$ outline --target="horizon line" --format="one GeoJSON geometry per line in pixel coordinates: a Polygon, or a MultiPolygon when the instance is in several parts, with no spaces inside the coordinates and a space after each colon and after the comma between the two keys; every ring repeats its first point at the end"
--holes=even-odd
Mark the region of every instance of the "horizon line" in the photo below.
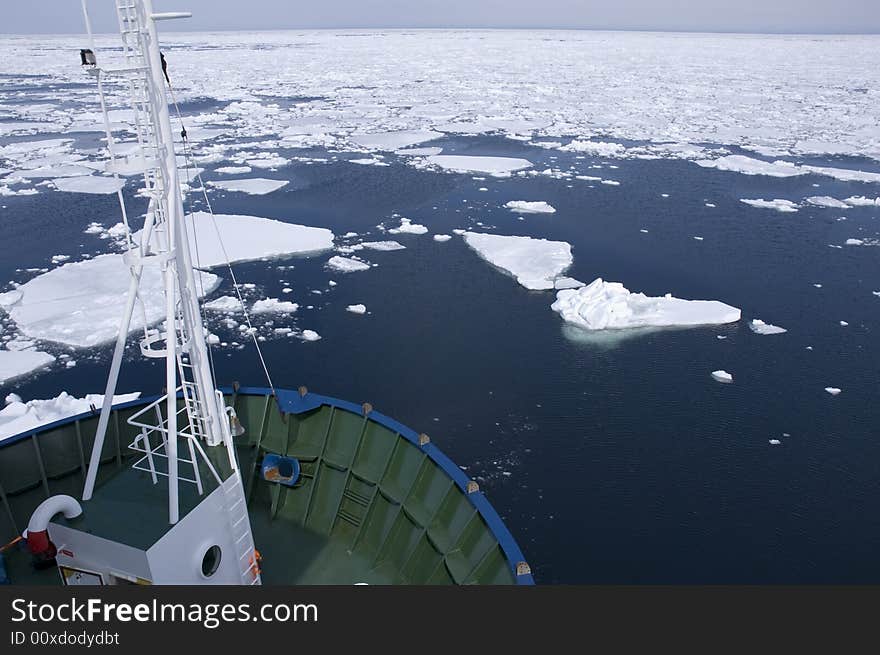
{"type": "MultiPolygon", "coordinates": [[[[870,31],[788,31],[776,30],[752,31],[737,29],[690,29],[686,28],[672,29],[640,27],[624,28],[538,26],[488,26],[339,26],[266,28],[237,28],[225,27],[163,30],[164,34],[173,33],[179,34],[192,33],[237,32],[268,32],[356,30],[377,31],[505,31],[550,31],[632,33],[731,35],[756,36],[880,36],[880,28],[870,31]]],[[[80,35],[84,32],[0,32],[0,37],[57,36],[80,35]]],[[[95,32],[96,35],[114,35],[116,31],[95,32]]]]}

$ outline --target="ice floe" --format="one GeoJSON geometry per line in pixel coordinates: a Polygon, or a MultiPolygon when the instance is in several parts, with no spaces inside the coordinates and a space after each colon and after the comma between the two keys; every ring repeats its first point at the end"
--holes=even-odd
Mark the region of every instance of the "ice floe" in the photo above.
{"type": "Polygon", "coordinates": [[[400,225],[397,227],[388,229],[389,234],[411,234],[420,235],[428,232],[428,228],[423,225],[413,223],[410,219],[403,217],[400,220],[400,225]]]}
{"type": "Polygon", "coordinates": [[[395,251],[405,249],[406,247],[397,241],[391,240],[386,240],[384,241],[379,241],[363,242],[356,245],[364,248],[379,251],[395,251]]]}
{"type": "Polygon", "coordinates": [[[466,243],[484,259],[514,276],[521,285],[528,289],[539,290],[553,289],[555,279],[572,264],[571,245],[565,242],[553,241],[522,236],[510,236],[467,231],[462,235],[466,243]]]}
{"type": "Polygon", "coordinates": [[[110,194],[115,193],[124,187],[125,183],[124,179],[91,175],[77,176],[57,178],[52,180],[53,185],[60,191],[78,193],[105,194],[110,194]]]}
{"type": "Polygon", "coordinates": [[[765,199],[740,199],[740,201],[751,206],[759,208],[772,209],[785,213],[793,213],[798,211],[799,205],[791,201],[783,199],[763,200],[765,199]]]}
{"type": "MultiPolygon", "coordinates": [[[[58,342],[78,347],[88,347],[111,341],[116,337],[125,304],[130,274],[121,254],[105,254],[80,262],[66,264],[34,278],[16,289],[21,298],[10,304],[5,294],[0,297],[0,304],[9,314],[21,332],[32,338],[58,342]]],[[[158,267],[144,267],[141,279],[139,295],[145,311],[134,311],[131,331],[142,328],[144,314],[148,324],[156,323],[165,316],[163,280],[158,267]]],[[[202,273],[196,287],[207,295],[220,284],[220,278],[210,273],[202,273]]]]}
{"type": "Polygon", "coordinates": [[[880,173],[870,172],[866,172],[858,170],[837,168],[833,167],[824,167],[804,165],[800,168],[805,172],[828,176],[841,181],[850,182],[857,182],[876,183],[880,182],[880,173]]]}
{"type": "Polygon", "coordinates": [[[441,133],[429,130],[416,130],[412,131],[403,131],[367,134],[353,134],[348,139],[357,145],[371,150],[392,151],[405,148],[441,137],[441,133]]]}
{"type": "Polygon", "coordinates": [[[687,300],[675,298],[668,294],[662,297],[649,297],[641,293],[632,293],[620,283],[610,282],[598,278],[588,285],[575,289],[565,289],[557,291],[557,299],[551,306],[565,321],[589,330],[622,329],[649,327],[695,326],[736,322],[742,317],[740,310],[719,301],[687,300]]]}
{"type": "Polygon", "coordinates": [[[241,302],[236,296],[224,295],[203,304],[204,309],[211,311],[227,313],[233,313],[240,312],[243,310],[241,302]]]}
{"type": "Polygon", "coordinates": [[[724,370],[716,370],[711,373],[712,378],[719,382],[726,383],[733,383],[733,375],[724,370]]]}
{"type": "Polygon", "coordinates": [[[853,196],[846,198],[844,202],[853,207],[872,206],[880,206],[880,197],[874,198],[874,199],[862,196],[853,196]]]}
{"type": "Polygon", "coordinates": [[[247,179],[242,179],[215,181],[208,182],[209,185],[226,191],[235,192],[241,192],[253,195],[264,195],[275,191],[287,185],[288,180],[277,180],[262,178],[249,178],[247,179]]]}
{"type": "Polygon", "coordinates": [[[427,158],[427,162],[442,169],[457,172],[472,172],[485,173],[493,175],[505,175],[532,167],[532,162],[521,158],[478,156],[450,155],[435,155],[427,158]]]}
{"type": "Polygon", "coordinates": [[[346,306],[346,311],[351,313],[358,314],[366,314],[366,306],[363,304],[354,304],[346,306]]]}
{"type": "Polygon", "coordinates": [[[300,338],[305,341],[318,341],[323,337],[315,331],[308,329],[302,331],[300,338]]]}
{"type": "Polygon", "coordinates": [[[766,323],[759,319],[754,319],[749,322],[750,329],[754,332],[761,335],[769,335],[785,333],[787,330],[781,327],[766,323]]]}
{"type": "Polygon", "coordinates": [[[613,157],[621,155],[625,152],[626,147],[618,143],[614,143],[598,141],[580,140],[574,140],[568,144],[559,148],[558,150],[587,154],[599,157],[613,157]]]}
{"type": "Polygon", "coordinates": [[[450,240],[451,240],[452,236],[447,234],[436,234],[434,235],[433,236],[433,240],[437,242],[446,242],[450,240]]]}
{"type": "MultiPolygon", "coordinates": [[[[81,262],[69,263],[36,277],[16,289],[17,299],[2,294],[0,301],[22,332],[28,336],[83,347],[97,345],[115,339],[125,301],[130,273],[120,254],[105,254],[81,262]]],[[[209,214],[200,212],[192,215],[188,228],[193,256],[200,267],[209,268],[230,262],[255,260],[263,258],[312,252],[332,248],[333,234],[329,230],[290,224],[253,216],[217,215],[215,223],[209,214]],[[195,231],[198,235],[198,249],[195,245],[195,231]],[[222,239],[222,247],[217,235],[218,229],[222,239]]],[[[164,317],[164,294],[160,271],[155,267],[146,267],[142,277],[139,295],[144,304],[144,312],[134,312],[132,330],[142,328],[145,314],[149,325],[164,317]]],[[[220,284],[220,278],[210,273],[201,273],[197,285],[198,293],[209,294],[220,284]]]]}
{"type": "Polygon", "coordinates": [[[835,396],[841,393],[842,389],[834,387],[829,386],[824,389],[827,393],[833,396],[835,396]]]}
{"type": "Polygon", "coordinates": [[[791,177],[808,173],[792,163],[780,160],[768,162],[741,155],[729,155],[720,158],[707,160],[698,160],[694,162],[703,167],[735,172],[747,175],[763,175],[775,177],[791,177]]]}
{"type": "Polygon", "coordinates": [[[845,202],[829,196],[813,196],[805,199],[805,202],[815,206],[844,209],[849,208],[849,205],[845,202]]]}
{"type": "MultiPolygon", "coordinates": [[[[213,219],[208,212],[195,212],[188,219],[188,233],[194,266],[202,268],[209,268],[225,264],[228,256],[230,262],[247,261],[316,252],[332,248],[334,236],[330,229],[305,226],[256,216],[216,214],[213,219]]],[[[140,231],[134,235],[136,240],[140,238],[140,231]]]]}
{"type": "Polygon", "coordinates": [[[328,260],[327,265],[328,268],[341,272],[346,273],[369,270],[371,265],[361,260],[339,256],[333,256],[328,260]]]}
{"type": "Polygon", "coordinates": [[[276,298],[267,298],[256,301],[251,308],[252,313],[256,314],[265,313],[296,313],[300,305],[289,301],[282,301],[276,298]]]}
{"type": "MultiPolygon", "coordinates": [[[[59,396],[49,399],[24,402],[13,393],[6,397],[6,405],[0,412],[0,440],[16,435],[65,418],[88,412],[92,407],[99,408],[103,405],[103,394],[90,394],[80,398],[74,397],[63,391],[59,396]]],[[[118,404],[135,400],[140,397],[140,392],[125,394],[121,394],[113,396],[113,403],[118,404]]]]}
{"type": "Polygon", "coordinates": [[[512,211],[522,213],[555,213],[556,209],[548,203],[544,201],[510,201],[505,203],[504,207],[512,211]]]}
{"type": "Polygon", "coordinates": [[[50,354],[32,349],[25,349],[21,350],[0,350],[0,385],[13,378],[24,375],[38,369],[43,368],[54,362],[56,358],[50,354]]]}

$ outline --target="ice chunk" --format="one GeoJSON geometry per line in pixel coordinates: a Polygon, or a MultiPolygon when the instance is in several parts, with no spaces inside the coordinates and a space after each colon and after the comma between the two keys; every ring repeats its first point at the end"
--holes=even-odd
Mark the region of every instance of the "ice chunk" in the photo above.
{"type": "Polygon", "coordinates": [[[845,241],[845,245],[855,246],[859,246],[864,245],[864,241],[861,239],[854,238],[850,238],[845,241]]]}
{"type": "Polygon", "coordinates": [[[60,191],[78,193],[105,194],[110,194],[115,193],[124,187],[125,183],[124,179],[91,175],[76,176],[57,178],[52,180],[53,185],[60,191]]]}
{"type": "MultiPolygon", "coordinates": [[[[329,229],[299,225],[256,216],[216,214],[213,221],[210,214],[205,212],[195,212],[187,219],[187,228],[194,265],[203,268],[225,265],[227,254],[231,262],[246,261],[315,252],[332,248],[334,235],[329,229]],[[198,237],[196,243],[193,227],[198,237]]],[[[134,239],[139,240],[141,232],[137,232],[134,239]]]]}
{"type": "Polygon", "coordinates": [[[462,234],[466,243],[487,261],[513,275],[521,285],[528,289],[541,290],[552,289],[556,278],[572,264],[571,247],[569,243],[521,236],[509,236],[472,232],[462,234]]]}
{"type": "Polygon", "coordinates": [[[608,282],[598,278],[588,285],[577,289],[564,289],[557,292],[557,299],[551,306],[564,320],[589,330],[622,329],[645,327],[692,326],[737,322],[741,316],[741,310],[718,301],[686,300],[675,298],[668,294],[662,297],[649,297],[641,293],[632,293],[620,283],[608,282]]]}
{"type": "Polygon", "coordinates": [[[401,217],[401,222],[399,227],[389,229],[388,232],[392,234],[414,234],[418,235],[427,233],[428,229],[424,225],[414,224],[409,218],[401,217]]]}
{"type": "Polygon", "coordinates": [[[554,282],[554,289],[558,290],[567,289],[574,289],[579,288],[586,285],[582,282],[574,278],[568,277],[557,278],[554,282]]]}
{"type": "Polygon", "coordinates": [[[217,181],[208,182],[209,185],[226,191],[237,192],[241,192],[252,195],[264,195],[275,191],[287,185],[288,180],[275,180],[263,178],[249,178],[247,179],[241,179],[217,181]]]}
{"type": "Polygon", "coordinates": [[[782,442],[778,439],[770,439],[769,442],[770,445],[780,445],[781,443],[782,442]]]}
{"type": "Polygon", "coordinates": [[[355,304],[353,305],[349,305],[346,307],[346,311],[356,314],[366,314],[366,306],[363,304],[355,304]]]}
{"type": "Polygon", "coordinates": [[[23,350],[0,350],[0,385],[11,379],[31,372],[49,365],[55,361],[55,357],[47,353],[29,349],[23,350]]]}
{"type": "Polygon", "coordinates": [[[556,209],[546,202],[542,201],[509,201],[503,206],[512,211],[522,213],[555,213],[556,209]]]}
{"type": "Polygon", "coordinates": [[[763,200],[765,199],[740,199],[740,201],[751,206],[759,208],[774,209],[780,212],[789,213],[797,212],[799,206],[795,203],[791,201],[783,199],[763,200]]]}
{"type": "Polygon", "coordinates": [[[450,240],[452,238],[451,235],[445,234],[436,234],[434,235],[433,236],[433,240],[437,242],[446,242],[450,240]]]}
{"type": "Polygon", "coordinates": [[[749,324],[750,329],[757,334],[766,335],[779,334],[787,332],[786,329],[767,323],[759,319],[753,319],[749,324]]]}
{"type": "Polygon", "coordinates": [[[252,307],[251,311],[255,314],[264,313],[296,313],[299,307],[297,303],[286,301],[282,301],[276,298],[266,298],[255,302],[252,307]]]}
{"type": "MultiPolygon", "coordinates": [[[[11,403],[7,397],[7,405],[0,413],[0,439],[4,439],[71,416],[89,412],[92,406],[99,408],[103,405],[103,394],[89,394],[82,398],[71,397],[67,392],[63,392],[58,396],[52,399],[42,400],[32,400],[24,403],[16,396],[11,403]]],[[[135,400],[140,397],[140,392],[117,395],[113,397],[113,405],[135,400]]]]}
{"type": "Polygon", "coordinates": [[[357,259],[338,256],[332,256],[327,263],[327,267],[333,270],[345,273],[368,270],[371,268],[370,264],[357,259]]]}
{"type": "Polygon", "coordinates": [[[842,390],[840,388],[832,387],[826,387],[824,390],[828,393],[833,396],[840,394],[842,390]]]}
{"type": "Polygon", "coordinates": [[[518,158],[479,156],[447,155],[435,155],[427,158],[428,163],[449,171],[460,172],[471,172],[486,173],[496,175],[502,175],[532,167],[532,163],[527,160],[518,158]]]}
{"type": "Polygon", "coordinates": [[[626,150],[624,146],[618,143],[582,140],[578,139],[571,142],[567,145],[560,147],[558,150],[587,154],[599,157],[615,157],[624,155],[626,150]]]}
{"type": "Polygon", "coordinates": [[[724,383],[733,383],[733,375],[723,370],[716,370],[711,373],[711,375],[716,381],[724,383]]]}
{"type": "Polygon", "coordinates": [[[301,335],[301,339],[305,341],[316,341],[321,339],[321,336],[316,332],[312,330],[307,329],[302,331],[301,335]]]}

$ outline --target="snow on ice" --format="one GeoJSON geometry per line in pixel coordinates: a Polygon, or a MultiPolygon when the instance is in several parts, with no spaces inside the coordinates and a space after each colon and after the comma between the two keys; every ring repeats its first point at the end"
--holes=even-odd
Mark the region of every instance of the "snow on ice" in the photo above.
{"type": "MultiPolygon", "coordinates": [[[[82,398],[76,398],[63,391],[59,396],[51,399],[22,402],[21,398],[14,394],[9,394],[6,399],[6,405],[0,412],[0,440],[16,435],[65,418],[89,412],[92,406],[102,407],[104,396],[101,394],[89,394],[82,398]]],[[[127,394],[115,395],[113,399],[113,405],[137,400],[140,396],[140,392],[127,394]]]]}

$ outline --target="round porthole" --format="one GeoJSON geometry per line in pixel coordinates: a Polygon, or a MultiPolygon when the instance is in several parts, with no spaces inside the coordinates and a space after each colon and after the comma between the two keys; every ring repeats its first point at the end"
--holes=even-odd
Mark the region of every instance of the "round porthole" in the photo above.
{"type": "Polygon", "coordinates": [[[221,559],[221,550],[219,546],[213,544],[205,553],[202,560],[201,568],[203,576],[210,577],[216,573],[220,565],[221,559]]]}

